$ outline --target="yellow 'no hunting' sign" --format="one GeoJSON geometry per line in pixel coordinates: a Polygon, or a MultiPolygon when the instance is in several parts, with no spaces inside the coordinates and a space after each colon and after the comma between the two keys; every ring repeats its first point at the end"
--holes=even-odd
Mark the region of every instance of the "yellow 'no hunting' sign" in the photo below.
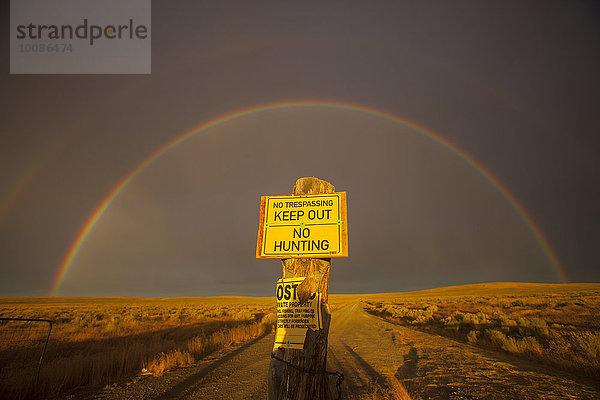
{"type": "Polygon", "coordinates": [[[331,193],[314,195],[288,196],[261,196],[259,227],[256,254],[256,258],[291,258],[312,257],[316,258],[343,257],[348,257],[347,230],[347,215],[346,192],[331,193]]]}

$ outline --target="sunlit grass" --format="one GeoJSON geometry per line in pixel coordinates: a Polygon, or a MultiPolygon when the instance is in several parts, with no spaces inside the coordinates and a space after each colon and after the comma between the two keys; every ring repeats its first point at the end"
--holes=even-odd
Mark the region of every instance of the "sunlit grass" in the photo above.
{"type": "MultiPolygon", "coordinates": [[[[54,321],[53,330],[41,371],[38,388],[34,392],[31,377],[17,375],[9,379],[0,379],[0,392],[16,399],[34,396],[46,397],[64,393],[81,386],[104,386],[124,378],[134,376],[144,371],[159,375],[172,368],[189,364],[215,350],[251,339],[269,331],[273,322],[274,298],[228,298],[166,299],[129,299],[125,298],[93,299],[36,298],[30,299],[0,299],[0,315],[5,317],[44,318],[54,321]]],[[[26,337],[15,337],[13,343],[0,340],[0,352],[13,352],[26,337]]]]}
{"type": "Polygon", "coordinates": [[[370,381],[368,384],[366,399],[371,400],[420,400],[417,398],[411,397],[403,385],[398,380],[394,375],[390,375],[382,377],[386,380],[384,382],[370,381]]]}
{"type": "MultiPolygon", "coordinates": [[[[80,386],[105,386],[144,371],[159,375],[172,368],[193,363],[212,351],[259,336],[270,329],[274,321],[274,298],[215,297],[207,298],[146,299],[130,298],[0,298],[0,315],[6,317],[45,318],[55,321],[51,339],[41,372],[37,394],[46,397],[68,392],[80,386]]],[[[393,322],[460,340],[473,345],[540,361],[556,367],[589,376],[600,376],[600,284],[547,285],[498,283],[444,288],[417,292],[364,295],[330,295],[331,311],[355,301],[363,301],[367,310],[393,322]]],[[[0,393],[15,399],[33,395],[31,378],[16,377],[0,380],[0,393]]],[[[373,386],[372,398],[408,398],[402,385],[390,378],[390,382],[373,386]]],[[[17,341],[0,341],[0,352],[19,351],[24,343],[17,341]]]]}

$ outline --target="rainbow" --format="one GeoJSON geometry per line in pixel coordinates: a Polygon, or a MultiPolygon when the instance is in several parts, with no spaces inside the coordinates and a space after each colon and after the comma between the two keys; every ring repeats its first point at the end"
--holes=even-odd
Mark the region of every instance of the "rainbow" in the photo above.
{"type": "Polygon", "coordinates": [[[34,164],[29,167],[19,175],[12,185],[7,188],[0,196],[0,219],[2,219],[15,204],[17,204],[19,197],[24,194],[27,188],[34,179],[41,172],[46,160],[43,160],[34,164]]]}
{"type": "Polygon", "coordinates": [[[2,193],[0,193],[0,220],[17,204],[20,197],[25,193],[32,182],[41,174],[48,163],[63,149],[74,134],[74,131],[64,134],[48,148],[36,162],[32,164],[16,177],[13,183],[2,193]]]}
{"type": "Polygon", "coordinates": [[[56,275],[50,293],[51,297],[57,295],[62,283],[69,272],[77,255],[85,241],[99,219],[128,184],[146,168],[168,151],[192,137],[206,130],[221,124],[252,114],[281,109],[317,107],[324,108],[355,111],[379,117],[406,126],[436,142],[457,155],[472,167],[494,186],[507,201],[526,224],[528,228],[537,241],[556,273],[561,282],[568,282],[566,273],[558,258],[540,229],[524,208],[502,183],[477,161],[454,144],[424,127],[390,113],[365,106],[347,103],[318,100],[307,100],[305,101],[284,101],[245,108],[221,115],[184,132],[152,153],[122,179],[103,199],[94,211],[85,222],[72,243],[62,261],[56,275]]]}

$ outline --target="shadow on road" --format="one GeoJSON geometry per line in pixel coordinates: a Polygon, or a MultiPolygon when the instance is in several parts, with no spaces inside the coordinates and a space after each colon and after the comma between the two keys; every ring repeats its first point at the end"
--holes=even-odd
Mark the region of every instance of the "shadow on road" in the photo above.
{"type": "Polygon", "coordinates": [[[382,375],[376,370],[366,361],[353,349],[345,343],[343,343],[345,348],[355,359],[367,374],[370,377],[374,379],[374,383],[378,385],[387,389],[390,389],[387,381],[383,375],[382,375]]]}
{"type": "Polygon", "coordinates": [[[157,397],[153,400],[172,400],[177,398],[196,385],[199,384],[203,377],[226,362],[230,360],[269,334],[270,333],[266,333],[246,343],[222,358],[215,361],[206,366],[196,373],[175,385],[168,390],[157,397]]]}
{"type": "Polygon", "coordinates": [[[408,354],[404,355],[404,363],[398,369],[395,375],[399,380],[408,379],[412,378],[416,376],[417,366],[419,359],[416,348],[415,347],[411,347],[408,354]]]}

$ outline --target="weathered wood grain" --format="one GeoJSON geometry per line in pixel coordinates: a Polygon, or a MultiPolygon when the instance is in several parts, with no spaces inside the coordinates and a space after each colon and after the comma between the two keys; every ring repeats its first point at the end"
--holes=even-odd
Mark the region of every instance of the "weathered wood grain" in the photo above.
{"type": "MultiPolygon", "coordinates": [[[[318,331],[308,330],[303,350],[287,349],[278,349],[275,354],[286,361],[312,372],[308,374],[284,364],[278,360],[272,359],[268,377],[269,383],[268,400],[324,400],[328,397],[327,382],[327,376],[323,374],[326,368],[327,348],[327,342],[331,317],[328,301],[330,266],[330,259],[304,258],[282,259],[283,278],[306,277],[297,290],[300,302],[306,301],[314,293],[318,291],[322,294],[321,313],[322,311],[323,328],[318,331]]],[[[292,195],[331,193],[335,192],[335,187],[330,183],[314,177],[305,177],[297,180],[292,190],[292,195]]]]}

